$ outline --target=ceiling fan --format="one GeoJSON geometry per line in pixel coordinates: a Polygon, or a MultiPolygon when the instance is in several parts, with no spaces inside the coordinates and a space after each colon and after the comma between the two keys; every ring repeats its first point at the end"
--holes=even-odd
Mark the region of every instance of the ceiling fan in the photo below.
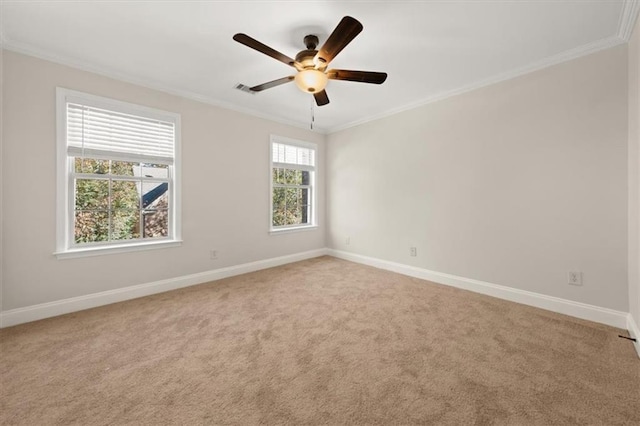
{"type": "Polygon", "coordinates": [[[380,72],[359,71],[335,69],[326,70],[330,62],[362,31],[363,27],[359,21],[349,16],[345,16],[334,30],[320,49],[316,51],[319,41],[316,35],[308,35],[303,38],[306,49],[301,51],[296,55],[295,60],[242,33],[234,34],[233,39],[238,42],[295,68],[298,72],[294,75],[285,77],[248,88],[252,92],[258,92],[290,82],[295,81],[297,86],[306,93],[312,93],[318,106],[326,105],[330,102],[325,88],[329,79],[352,81],[366,83],[381,84],[387,79],[387,74],[380,72]]]}

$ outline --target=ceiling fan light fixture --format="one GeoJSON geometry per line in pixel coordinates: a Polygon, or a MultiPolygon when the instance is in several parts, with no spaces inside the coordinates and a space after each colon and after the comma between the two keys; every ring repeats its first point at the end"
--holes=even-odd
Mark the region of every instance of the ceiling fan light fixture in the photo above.
{"type": "Polygon", "coordinates": [[[301,90],[306,93],[317,93],[323,90],[326,86],[328,81],[328,77],[324,72],[314,69],[306,69],[299,72],[295,75],[295,82],[298,87],[301,90]]]}
{"type": "Polygon", "coordinates": [[[297,74],[264,83],[248,88],[253,93],[258,92],[294,81],[300,90],[313,95],[316,105],[321,106],[329,104],[329,98],[325,89],[329,79],[375,84],[381,84],[387,79],[387,74],[379,72],[333,69],[327,70],[329,63],[362,31],[363,27],[361,23],[353,17],[344,16],[321,47],[317,49],[319,40],[316,35],[310,34],[304,37],[305,50],[298,52],[294,59],[281,53],[243,33],[238,33],[233,36],[233,40],[296,69],[297,74]]]}

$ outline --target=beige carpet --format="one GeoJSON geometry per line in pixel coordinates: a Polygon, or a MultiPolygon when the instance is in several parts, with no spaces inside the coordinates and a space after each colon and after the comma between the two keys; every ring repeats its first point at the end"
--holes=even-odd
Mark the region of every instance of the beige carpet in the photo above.
{"type": "Polygon", "coordinates": [[[1,368],[0,413],[2,424],[105,424],[331,424],[500,424],[521,425],[592,424],[597,425],[640,424],[640,364],[630,342],[617,337],[620,330],[328,257],[323,257],[184,289],[1,330],[1,368]]]}

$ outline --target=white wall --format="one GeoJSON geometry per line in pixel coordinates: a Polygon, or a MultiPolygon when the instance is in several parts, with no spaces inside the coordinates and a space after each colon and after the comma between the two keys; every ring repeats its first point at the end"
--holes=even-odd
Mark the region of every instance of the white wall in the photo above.
{"type": "MultiPolygon", "coordinates": [[[[4,282],[2,311],[215,269],[325,247],[324,210],[319,210],[319,230],[269,236],[269,134],[274,134],[319,143],[319,176],[324,170],[324,136],[306,130],[279,124],[114,80],[12,52],[4,51],[3,139],[4,149],[2,164],[4,201],[2,230],[4,241],[2,278],[4,282]],[[58,260],[53,254],[55,249],[56,151],[55,86],[62,87],[179,113],[182,119],[182,231],[184,243],[181,247],[85,258],[58,260]],[[219,261],[209,260],[209,249],[219,250],[219,261]]],[[[319,179],[319,205],[324,206],[324,181],[319,179]]]]}
{"type": "MultiPolygon", "coordinates": [[[[2,186],[3,196],[2,311],[325,247],[325,229],[329,247],[622,311],[631,311],[638,322],[638,241],[638,178],[637,160],[640,131],[631,119],[627,136],[627,99],[638,104],[638,37],[635,33],[628,56],[625,45],[327,136],[326,162],[325,136],[162,93],[12,52],[3,52],[3,109],[2,186]],[[182,114],[183,166],[183,247],[78,259],[57,260],[53,255],[55,247],[55,86],[61,86],[182,114]],[[319,143],[320,172],[327,166],[328,228],[321,209],[319,231],[272,236],[268,234],[268,135],[272,133],[319,143]],[[584,287],[566,285],[568,269],[583,270],[584,287]],[[241,169],[226,159],[243,154],[248,165],[241,169]],[[209,249],[219,250],[219,261],[208,260],[209,249]],[[418,257],[408,257],[408,246],[418,247],[418,257]]],[[[324,180],[319,180],[320,205],[325,201],[324,180]]]]}
{"type": "Polygon", "coordinates": [[[623,45],[445,100],[332,134],[327,139],[328,243],[331,248],[617,310],[628,312],[627,252],[627,48],[623,45]],[[567,285],[567,270],[583,271],[583,287],[567,285]],[[409,257],[409,246],[417,247],[418,257],[409,257]]]}
{"type": "Polygon", "coordinates": [[[640,29],[636,27],[628,46],[628,90],[629,101],[628,108],[629,140],[629,176],[629,222],[628,227],[629,251],[628,255],[629,269],[628,273],[629,279],[629,310],[636,326],[640,325],[640,29]]]}
{"type": "MultiPolygon", "coordinates": [[[[3,72],[4,50],[2,49],[1,40],[0,41],[0,312],[2,311],[3,295],[3,280],[4,250],[3,227],[4,229],[3,220],[4,212],[3,205],[3,178],[4,174],[3,159],[4,155],[3,140],[3,101],[4,85],[3,72]]],[[[0,13],[2,13],[1,8],[0,9],[0,13]]]]}

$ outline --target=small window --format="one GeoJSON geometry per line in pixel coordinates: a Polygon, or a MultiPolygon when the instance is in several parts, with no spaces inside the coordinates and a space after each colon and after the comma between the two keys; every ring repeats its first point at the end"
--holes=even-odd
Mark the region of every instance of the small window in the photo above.
{"type": "Polygon", "coordinates": [[[177,174],[178,168],[179,115],[58,88],[58,241],[57,254],[120,248],[132,249],[164,243],[176,243],[179,239],[177,174]]]}
{"type": "Polygon", "coordinates": [[[316,144],[284,138],[276,136],[271,136],[271,231],[314,227],[316,223],[315,217],[316,144]]]}

